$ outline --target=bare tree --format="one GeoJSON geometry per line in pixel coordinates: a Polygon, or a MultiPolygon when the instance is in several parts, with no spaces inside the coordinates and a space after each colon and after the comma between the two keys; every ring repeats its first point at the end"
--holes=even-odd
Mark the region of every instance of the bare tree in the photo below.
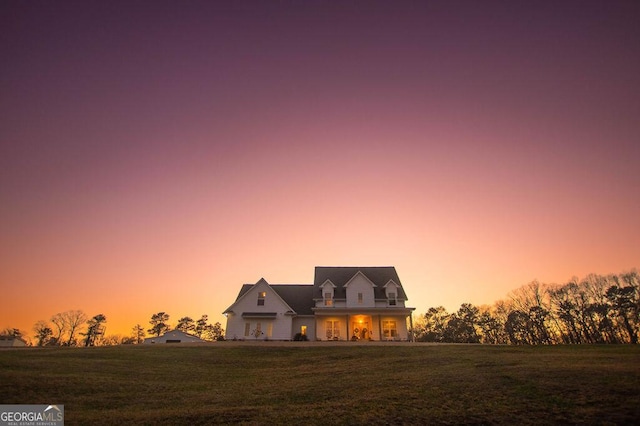
{"type": "Polygon", "coordinates": [[[86,314],[80,310],[70,310],[62,313],[65,323],[66,327],[68,331],[68,337],[66,345],[70,346],[75,344],[75,333],[78,332],[78,328],[87,320],[86,314]]]}
{"type": "Polygon", "coordinates": [[[611,286],[607,291],[607,296],[611,302],[611,304],[616,313],[621,320],[622,327],[628,335],[630,344],[638,344],[638,337],[636,328],[633,323],[637,321],[638,312],[637,309],[637,302],[635,299],[635,289],[630,286],[623,287],[615,286],[611,286]]]}
{"type": "Polygon", "coordinates": [[[640,340],[640,274],[635,270],[616,275],[588,275],[582,279],[574,278],[562,285],[549,285],[534,281],[511,292],[508,300],[496,302],[492,307],[476,308],[465,303],[455,314],[448,314],[443,307],[431,308],[415,324],[414,330],[419,341],[448,342],[467,342],[529,344],[631,343],[636,345],[640,340]]]}
{"type": "Polygon", "coordinates": [[[52,341],[53,339],[53,344],[57,345],[61,345],[62,343],[63,336],[66,331],[66,323],[65,318],[62,313],[57,313],[51,317],[51,322],[54,327],[52,341]]]}

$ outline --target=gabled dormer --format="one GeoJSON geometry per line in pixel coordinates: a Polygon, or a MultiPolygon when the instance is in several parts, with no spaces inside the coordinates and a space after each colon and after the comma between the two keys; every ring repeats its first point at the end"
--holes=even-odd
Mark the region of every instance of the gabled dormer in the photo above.
{"type": "Polygon", "coordinates": [[[375,307],[375,299],[374,290],[376,286],[367,276],[360,271],[358,271],[352,278],[348,280],[344,286],[346,293],[346,303],[347,307],[375,307]]]}
{"type": "Polygon", "coordinates": [[[385,291],[385,295],[387,300],[387,305],[391,307],[399,305],[399,294],[400,286],[392,280],[389,280],[383,287],[385,291]]]}
{"type": "Polygon", "coordinates": [[[331,280],[326,280],[323,284],[319,286],[321,290],[322,300],[322,306],[329,307],[335,306],[334,305],[335,293],[336,285],[331,282],[331,280]]]}
{"type": "Polygon", "coordinates": [[[254,316],[269,317],[274,317],[278,314],[282,315],[295,313],[292,309],[271,286],[263,277],[255,285],[244,285],[236,301],[222,313],[226,315],[242,315],[242,317],[254,316]]]}

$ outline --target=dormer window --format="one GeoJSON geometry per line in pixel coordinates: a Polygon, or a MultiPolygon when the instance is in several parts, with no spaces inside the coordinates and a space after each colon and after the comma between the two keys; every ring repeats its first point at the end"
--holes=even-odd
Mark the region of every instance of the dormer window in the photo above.
{"type": "Polygon", "coordinates": [[[358,304],[362,304],[363,302],[363,293],[359,292],[357,295],[357,300],[358,304]]]}
{"type": "Polygon", "coordinates": [[[388,295],[388,301],[390,306],[395,306],[396,304],[396,293],[392,292],[389,292],[388,295]]]}
{"type": "Polygon", "coordinates": [[[265,302],[266,294],[266,292],[259,292],[258,295],[257,305],[260,306],[264,306],[265,302]]]}
{"type": "Polygon", "coordinates": [[[324,305],[327,306],[333,306],[333,302],[332,297],[333,296],[331,292],[325,292],[324,295],[324,305]]]}

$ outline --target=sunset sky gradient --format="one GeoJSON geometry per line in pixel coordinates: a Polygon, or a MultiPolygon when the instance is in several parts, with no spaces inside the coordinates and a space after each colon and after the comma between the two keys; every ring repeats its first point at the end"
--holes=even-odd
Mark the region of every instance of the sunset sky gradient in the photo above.
{"type": "Polygon", "coordinates": [[[417,314],[439,304],[455,311],[461,303],[491,304],[531,280],[562,283],[577,275],[618,273],[640,265],[640,1],[481,2],[330,2],[326,1],[230,2],[39,2],[3,1],[0,5],[0,237],[0,327],[18,327],[31,334],[34,322],[73,308],[108,316],[107,332],[127,335],[137,322],[147,328],[151,314],[166,310],[174,324],[182,315],[225,322],[221,312],[233,302],[241,285],[265,278],[270,283],[312,283],[314,266],[395,266],[417,314]]]}

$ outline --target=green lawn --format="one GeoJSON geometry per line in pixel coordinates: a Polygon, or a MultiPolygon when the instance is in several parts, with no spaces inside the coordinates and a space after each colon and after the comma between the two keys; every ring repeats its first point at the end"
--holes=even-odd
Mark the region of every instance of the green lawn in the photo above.
{"type": "Polygon", "coordinates": [[[422,345],[406,343],[401,345],[274,343],[236,344],[228,341],[204,346],[136,346],[0,350],[0,403],[64,404],[66,424],[201,424],[224,423],[273,424],[545,424],[551,423],[626,424],[640,421],[640,347],[631,345],[522,347],[466,345],[422,345]]]}

